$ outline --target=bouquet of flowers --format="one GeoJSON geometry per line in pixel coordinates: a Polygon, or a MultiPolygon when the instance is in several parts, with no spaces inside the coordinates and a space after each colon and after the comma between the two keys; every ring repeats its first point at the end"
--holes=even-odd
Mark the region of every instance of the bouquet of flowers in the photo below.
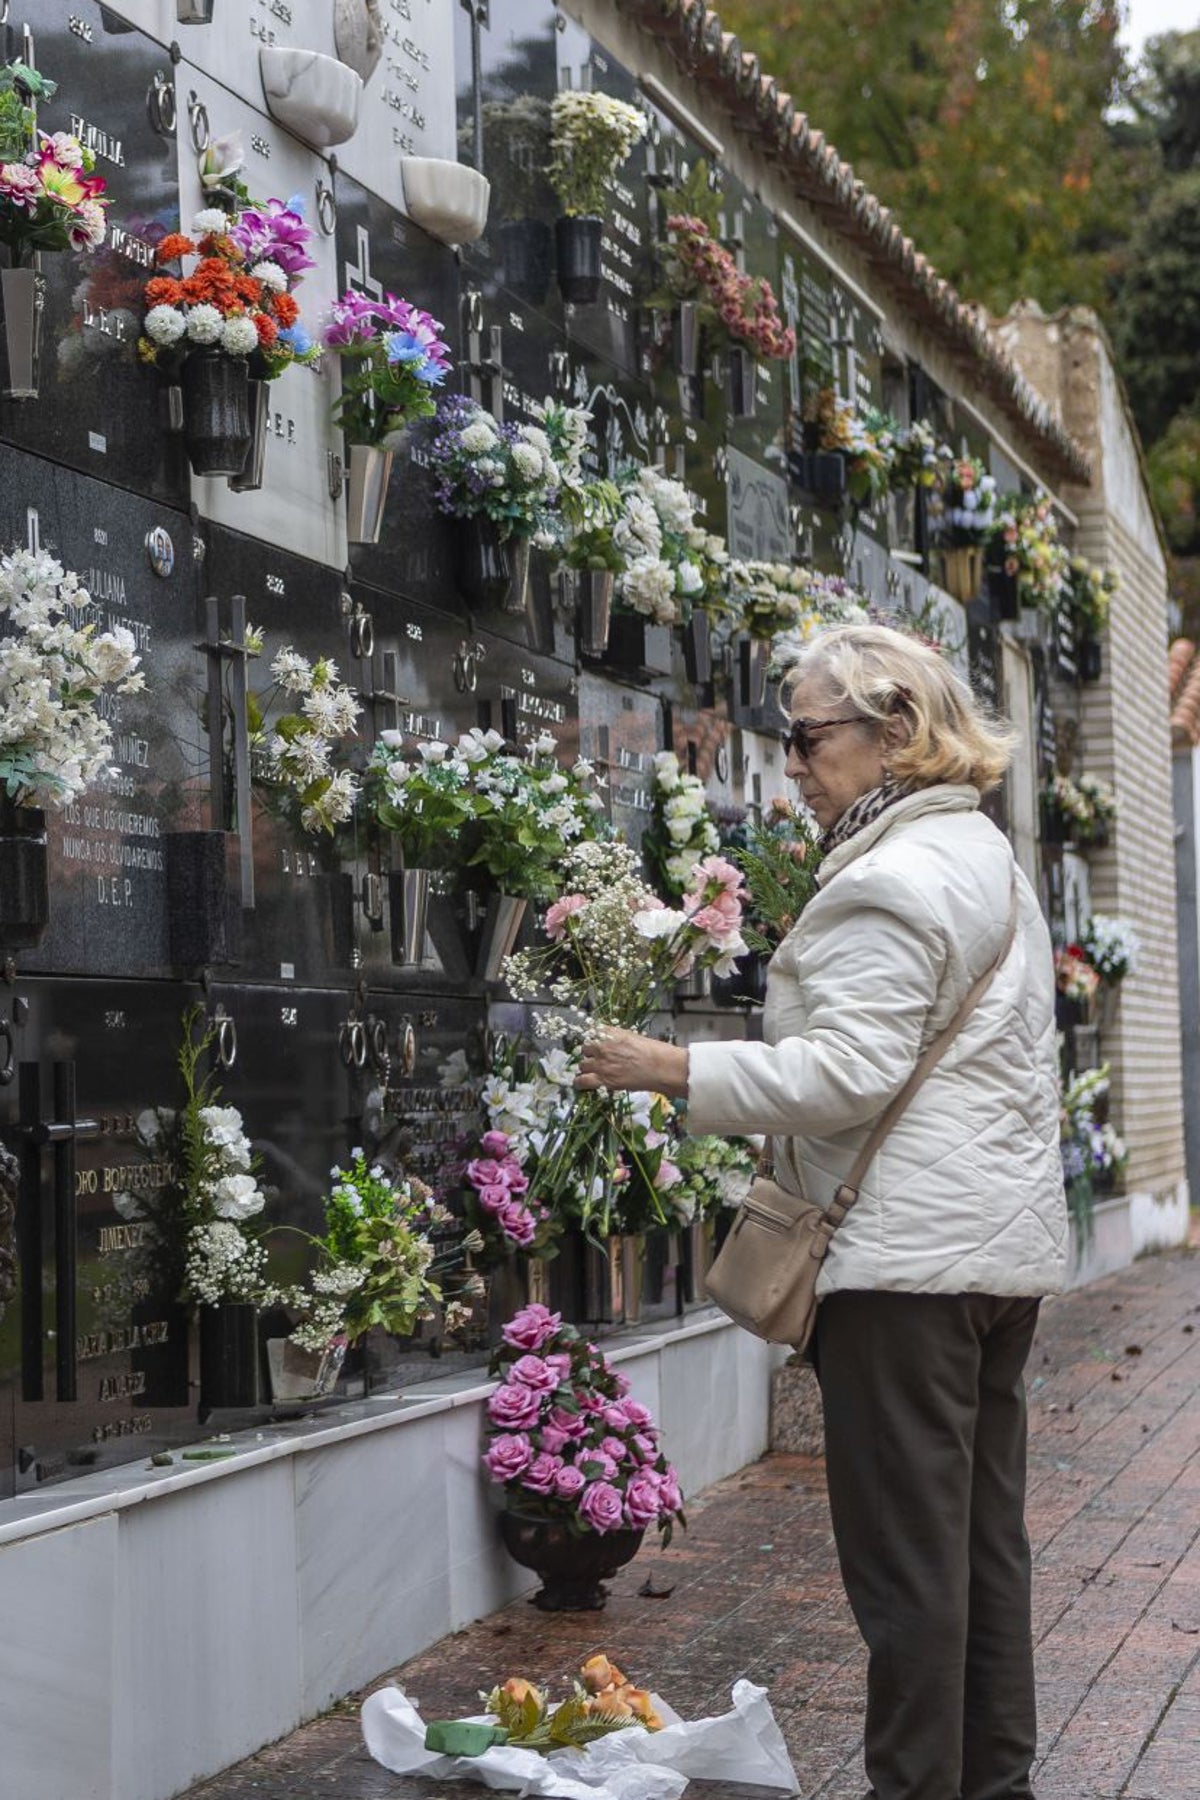
{"type": "Polygon", "coordinates": [[[798,623],[772,635],[767,672],[769,680],[780,681],[798,661],[805,646],[817,630],[826,625],[845,623],[867,623],[871,617],[871,609],[865,598],[842,577],[827,576],[817,571],[804,571],[805,602],[807,609],[798,623]]]}
{"type": "Polygon", "coordinates": [[[139,692],[145,686],[132,634],[122,625],[100,633],[94,620],[80,624],[93,605],[77,576],[47,554],[15,549],[0,559],[0,616],[6,631],[0,638],[0,790],[18,805],[62,807],[77,799],[109,766],[113,735],[111,719],[99,710],[102,699],[139,692]]]}
{"type": "Polygon", "coordinates": [[[930,521],[933,532],[941,542],[951,546],[969,546],[982,543],[995,528],[997,484],[979,458],[965,456],[954,458],[930,500],[930,521]]]}
{"type": "Polygon", "coordinates": [[[216,207],[202,209],[193,220],[191,235],[173,231],[162,238],[155,252],[159,266],[177,262],[181,273],[156,275],[145,286],[146,313],[138,349],[143,361],[175,373],[192,350],[214,350],[251,360],[251,373],[256,379],[274,380],[294,363],[311,364],[319,353],[299,324],[299,306],[291,291],[305,270],[316,265],[306,251],[313,235],[294,202],[271,201],[230,214],[216,207]],[[189,274],[182,273],[184,260],[196,259],[189,274]]]}
{"type": "Polygon", "coordinates": [[[749,949],[761,954],[771,955],[793,928],[817,888],[816,874],[822,857],[819,840],[790,801],[780,796],[771,802],[762,821],[749,823],[740,831],[741,841],[730,849],[731,857],[743,874],[747,890],[746,918],[743,929],[749,949]]]}
{"type": "Polygon", "coordinates": [[[1129,922],[1117,917],[1093,915],[1088,922],[1082,937],[1082,948],[1102,982],[1114,986],[1135,971],[1141,947],[1137,933],[1129,922]]]}
{"type": "Polygon", "coordinates": [[[1070,554],[1059,538],[1057,520],[1048,496],[1042,495],[1033,500],[1019,498],[1006,504],[995,520],[990,533],[992,553],[999,556],[1004,574],[1016,579],[1020,604],[1053,614],[1068,593],[1070,554]]]}
{"type": "Polygon", "coordinates": [[[678,898],[689,883],[698,862],[720,850],[720,836],[711,815],[702,780],[681,770],[678,758],[673,751],[661,751],[654,756],[652,823],[643,838],[643,851],[648,865],[667,896],[678,898]]]}
{"type": "Polygon", "coordinates": [[[890,486],[896,490],[919,488],[928,491],[942,487],[950,476],[956,460],[949,446],[939,442],[931,427],[924,420],[916,420],[904,427],[891,420],[887,420],[890,443],[890,486]]]}
{"type": "Polygon", "coordinates": [[[731,606],[735,614],[738,628],[757,640],[770,641],[784,632],[801,632],[809,621],[814,628],[819,621],[810,596],[811,572],[802,567],[758,561],[731,561],[727,577],[731,606]]]}
{"type": "MultiPolygon", "coordinates": [[[[185,1012],[178,1064],[185,1096],[181,1110],[150,1109],[136,1123],[141,1144],[175,1169],[175,1182],[155,1198],[149,1217],[161,1266],[184,1301],[198,1305],[216,1305],[226,1301],[260,1303],[266,1287],[266,1251],[247,1223],[261,1212],[266,1200],[258,1179],[258,1167],[238,1108],[219,1105],[220,1089],[213,1071],[201,1077],[201,1065],[213,1045],[215,1028],[200,1005],[185,1012]]],[[[120,1209],[127,1218],[140,1218],[145,1205],[137,1194],[125,1196],[120,1209]]]]}
{"type": "Polygon", "coordinates": [[[1075,780],[1057,773],[1043,794],[1043,800],[1050,815],[1061,820],[1080,843],[1091,842],[1105,835],[1117,812],[1116,797],[1111,785],[1099,777],[1084,771],[1075,780]]]}
{"type": "Polygon", "coordinates": [[[376,819],[398,837],[407,866],[480,868],[501,891],[545,902],[561,888],[559,868],[566,847],[597,835],[603,810],[592,765],[580,758],[567,770],[557,760],[557,742],[550,733],[542,733],[519,753],[511,752],[501,734],[476,728],[462,735],[454,747],[440,742],[418,744],[415,757],[403,751],[400,733],[384,732],[367,770],[367,799],[376,819]]]}
{"type": "Polygon", "coordinates": [[[1057,990],[1068,1000],[1089,1009],[1100,985],[1101,977],[1092,964],[1086,952],[1080,945],[1073,944],[1056,951],[1054,960],[1057,990]]]}
{"type": "Polygon", "coordinates": [[[36,251],[95,251],[106,235],[104,179],[94,174],[94,155],[69,133],[46,134],[36,129],[36,100],[51,98],[57,85],[18,61],[0,69],[0,242],[10,247],[14,266],[30,263],[36,251]]]}
{"type": "Polygon", "coordinates": [[[808,396],[803,409],[804,421],[819,451],[840,453],[845,459],[848,490],[854,505],[868,506],[886,494],[891,480],[892,458],[890,428],[874,429],[866,418],[858,414],[850,401],[840,398],[832,387],[825,387],[808,396]]]}
{"type": "MultiPolygon", "coordinates": [[[[351,691],[339,680],[337,666],[325,656],[312,662],[285,645],[270,663],[276,687],[266,695],[247,695],[247,716],[253,772],[260,791],[279,796],[304,831],[331,833],[350,817],[359,791],[358,780],[349,769],[333,769],[334,749],[345,736],[355,733],[361,707],[351,691]],[[269,712],[280,695],[294,697],[299,710],[283,712],[268,725],[269,712]]],[[[247,647],[253,653],[261,649],[261,635],[247,631],[247,647]]]]}
{"type": "Polygon", "coordinates": [[[491,1372],[500,1382],[488,1401],[487,1447],[482,1458],[488,1474],[523,1512],[564,1522],[579,1535],[656,1527],[666,1547],[677,1522],[685,1524],[677,1475],[660,1450],[658,1432],[648,1409],[628,1396],[628,1385],[597,1347],[541,1304],[533,1304],[519,1311],[502,1329],[503,1342],[492,1358],[491,1372]]]}
{"type": "Polygon", "coordinates": [[[440,336],[443,326],[427,312],[389,293],[378,302],[350,289],[333,306],[321,332],[321,344],[343,359],[342,392],[333,412],[349,443],[392,449],[411,420],[433,416],[437,409],[435,391],[451,371],[450,347],[440,336]]]}
{"type": "MultiPolygon", "coordinates": [[[[299,1348],[322,1353],[337,1342],[352,1343],[375,1325],[402,1338],[433,1319],[443,1303],[443,1276],[482,1242],[469,1232],[454,1248],[438,1252],[434,1232],[453,1224],[453,1215],[436,1198],[432,1190],[415,1178],[389,1173],[380,1162],[369,1164],[362,1148],[354,1148],[348,1169],[336,1165],[330,1172],[332,1185],[325,1203],[325,1234],[311,1240],[319,1258],[307,1284],[271,1290],[269,1299],[304,1315],[290,1336],[299,1348]]],[[[447,1332],[456,1332],[470,1319],[475,1301],[483,1292],[481,1279],[465,1275],[443,1310],[447,1332]]]]}
{"type": "Polygon", "coordinates": [[[520,1677],[511,1677],[501,1686],[494,1687],[483,1699],[485,1707],[514,1747],[548,1752],[566,1747],[582,1747],[614,1731],[640,1727],[651,1732],[661,1729],[663,1723],[647,1690],[635,1686],[602,1652],[591,1656],[582,1666],[570,1697],[553,1707],[545,1690],[520,1677]]]}
{"type": "Polygon", "coordinates": [[[1078,635],[1082,637],[1098,637],[1107,625],[1113,597],[1119,587],[1119,579],[1115,571],[1089,564],[1083,556],[1071,555],[1067,575],[1067,601],[1078,635]]]}
{"type": "Polygon", "coordinates": [[[589,416],[583,409],[564,407],[553,401],[544,401],[536,424],[499,424],[488,411],[469,398],[454,395],[439,404],[428,458],[434,474],[436,503],[442,512],[453,517],[487,517],[503,537],[532,538],[542,549],[558,546],[564,532],[560,509],[564,488],[576,494],[583,486],[581,466],[589,416]]]}
{"type": "Polygon", "coordinates": [[[1069,1206],[1083,1241],[1090,1237],[1095,1189],[1110,1187],[1123,1172],[1128,1160],[1127,1146],[1109,1121],[1099,1122],[1095,1115],[1106,1108],[1110,1082],[1108,1064],[1079,1071],[1064,1088],[1060,1111],[1060,1151],[1069,1206]]]}
{"type": "Polygon", "coordinates": [[[557,93],[551,104],[551,158],[547,175],[566,216],[603,216],[607,208],[606,186],[649,128],[647,118],[639,109],[600,92],[569,89],[557,93]]]}
{"type": "Polygon", "coordinates": [[[684,1223],[698,1223],[727,1210],[736,1210],[747,1197],[756,1171],[757,1154],[746,1139],[684,1135],[673,1148],[673,1158],[680,1172],[680,1182],[671,1195],[673,1203],[684,1223]]]}
{"type": "Polygon", "coordinates": [[[505,1042],[500,1044],[481,1096],[488,1124],[464,1170],[467,1218],[483,1237],[483,1261],[494,1262],[518,1249],[538,1258],[555,1255],[562,1222],[536,1198],[539,1160],[546,1145],[553,1141],[574,1104],[573,1084],[579,1061],[558,1049],[530,1054],[505,1042]]]}
{"type": "Polygon", "coordinates": [[[666,221],[674,267],[667,275],[673,292],[681,296],[695,295],[704,302],[703,321],[719,328],[722,334],[764,360],[786,360],[795,352],[795,331],[784,323],[774,291],[766,278],[749,276],[739,271],[733,255],[717,240],[704,218],[675,212],[666,221]]]}
{"type": "Polygon", "coordinates": [[[625,568],[617,586],[618,602],[625,609],[666,625],[686,622],[694,606],[718,610],[723,603],[728,552],[723,541],[694,522],[694,500],[684,485],[649,465],[625,473],[620,483],[623,499],[621,515],[613,529],[614,542],[625,559],[625,568]]]}

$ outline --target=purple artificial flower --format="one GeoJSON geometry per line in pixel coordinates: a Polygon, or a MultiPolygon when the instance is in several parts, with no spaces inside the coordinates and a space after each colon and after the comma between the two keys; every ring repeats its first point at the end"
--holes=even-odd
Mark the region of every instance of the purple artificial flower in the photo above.
{"type": "Polygon", "coordinates": [[[545,1360],[535,1354],[530,1353],[519,1358],[509,1369],[507,1379],[520,1384],[538,1393],[550,1391],[558,1385],[558,1374],[545,1360]]]}
{"type": "Polygon", "coordinates": [[[554,1482],[556,1496],[566,1500],[576,1499],[586,1484],[586,1479],[578,1468],[572,1464],[564,1464],[556,1470],[554,1482]]]}
{"type": "Polygon", "coordinates": [[[477,1190],[479,1203],[484,1210],[494,1215],[510,1204],[510,1196],[508,1188],[498,1183],[486,1183],[477,1190]]]}
{"type": "Polygon", "coordinates": [[[621,1495],[609,1482],[601,1480],[592,1482],[585,1488],[579,1503],[579,1514],[584,1521],[600,1534],[620,1528],[623,1522],[623,1509],[621,1495]]]}
{"type": "Polygon", "coordinates": [[[672,1465],[668,1465],[660,1481],[660,1494],[661,1510],[664,1515],[681,1512],[683,1503],[677,1472],[672,1465]]]}
{"type": "Polygon", "coordinates": [[[484,1153],[485,1157],[499,1159],[505,1157],[509,1150],[510,1140],[508,1134],[498,1130],[488,1130],[480,1140],[480,1147],[484,1153]]]}
{"type": "Polygon", "coordinates": [[[625,1490],[625,1514],[629,1525],[635,1529],[644,1529],[656,1521],[662,1509],[661,1477],[649,1469],[640,1471],[631,1478],[625,1490]]]}
{"type": "Polygon", "coordinates": [[[623,1440],[611,1435],[607,1435],[601,1441],[600,1448],[603,1453],[615,1463],[619,1464],[627,1459],[628,1453],[628,1447],[623,1440]]]}
{"type": "Polygon", "coordinates": [[[511,1201],[500,1209],[496,1216],[501,1229],[514,1243],[523,1248],[527,1247],[535,1240],[537,1228],[533,1214],[523,1205],[515,1201],[511,1201]]]}
{"type": "Polygon", "coordinates": [[[552,1312],[540,1303],[531,1303],[515,1314],[502,1330],[503,1339],[508,1344],[523,1351],[535,1351],[562,1326],[562,1313],[552,1312]]]}
{"type": "Polygon", "coordinates": [[[331,308],[328,321],[321,332],[321,341],[327,348],[342,349],[368,345],[378,334],[376,303],[352,290],[348,290],[331,308]]]}
{"type": "Polygon", "coordinates": [[[506,1434],[495,1437],[483,1458],[492,1480],[499,1482],[504,1482],[517,1478],[531,1462],[533,1454],[529,1440],[521,1434],[506,1434]]]}
{"type": "Polygon", "coordinates": [[[246,209],[238,217],[228,234],[250,263],[266,259],[277,263],[291,282],[305,270],[316,266],[316,260],[306,253],[312,238],[312,232],[293,202],[285,203],[272,197],[263,207],[246,209]]]}
{"type": "Polygon", "coordinates": [[[530,1491],[542,1495],[548,1495],[554,1490],[557,1473],[563,1465],[561,1457],[549,1453],[543,1452],[536,1455],[522,1474],[521,1485],[530,1491]]]}
{"type": "Polygon", "coordinates": [[[507,1192],[509,1184],[504,1170],[501,1164],[492,1158],[482,1158],[471,1161],[467,1166],[467,1176],[471,1183],[478,1188],[486,1186],[503,1186],[507,1192]]]}
{"type": "Polygon", "coordinates": [[[518,1384],[504,1384],[497,1388],[488,1401],[488,1411],[493,1423],[507,1430],[520,1430],[528,1428],[537,1422],[541,1407],[541,1395],[526,1387],[518,1384]]]}
{"type": "Polygon", "coordinates": [[[556,1454],[562,1451],[570,1441],[567,1433],[557,1426],[548,1423],[541,1426],[539,1430],[539,1440],[545,1450],[550,1453],[556,1454]]]}

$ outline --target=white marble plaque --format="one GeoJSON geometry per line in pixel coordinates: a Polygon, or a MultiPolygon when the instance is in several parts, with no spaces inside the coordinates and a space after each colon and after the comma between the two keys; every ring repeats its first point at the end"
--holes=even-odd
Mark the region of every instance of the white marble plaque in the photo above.
{"type": "MultiPolygon", "coordinates": [[[[224,479],[192,477],[192,496],[204,517],[338,569],[347,561],[344,509],[330,498],[329,456],[342,456],[341,433],[331,423],[330,411],[340,389],[338,359],[326,356],[316,368],[295,366],[269,385],[270,412],[263,484],[257,491],[233,492],[224,479]]],[[[255,199],[302,197],[314,234],[310,252],[318,266],[305,272],[296,294],[303,326],[315,338],[322,316],[339,290],[334,238],[323,232],[318,217],[318,182],[331,189],[333,178],[326,161],[194,66],[182,61],[176,69],[181,216],[184,230],[203,203],[191,126],[200,105],[214,138],[240,132],[246,155],[244,180],[255,199]]]]}

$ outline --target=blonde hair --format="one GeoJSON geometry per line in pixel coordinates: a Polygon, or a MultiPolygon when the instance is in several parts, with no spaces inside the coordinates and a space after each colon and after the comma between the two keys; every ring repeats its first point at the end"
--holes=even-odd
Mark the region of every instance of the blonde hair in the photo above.
{"type": "Polygon", "coordinates": [[[999,785],[1020,739],[1009,723],[984,712],[965,682],[935,649],[908,635],[884,626],[851,624],[826,628],[811,639],[784,678],[781,691],[784,708],[790,712],[792,692],[799,681],[815,678],[829,685],[832,705],[847,703],[867,721],[880,725],[900,713],[909,726],[908,740],[888,757],[888,768],[897,779],[919,788],[939,783],[971,784],[984,793],[999,785]]]}

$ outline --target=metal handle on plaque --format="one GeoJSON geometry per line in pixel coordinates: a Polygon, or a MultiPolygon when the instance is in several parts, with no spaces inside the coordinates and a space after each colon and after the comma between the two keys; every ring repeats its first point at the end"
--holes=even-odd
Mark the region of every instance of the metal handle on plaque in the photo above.
{"type": "Polygon", "coordinates": [[[147,115],[152,129],[160,135],[171,136],[175,134],[177,123],[177,104],[173,80],[163,71],[158,69],[155,73],[147,93],[147,115]]]}
{"type": "Polygon", "coordinates": [[[191,141],[197,155],[203,154],[210,141],[210,128],[207,110],[193,89],[188,95],[187,108],[191,141]]]}
{"type": "Polygon", "coordinates": [[[332,187],[326,183],[322,177],[318,175],[315,186],[316,200],[316,212],[318,223],[324,235],[333,236],[336,230],[337,218],[337,207],[336,198],[332,187]]]}
{"type": "Polygon", "coordinates": [[[236,1023],[234,1019],[225,1013],[223,1006],[218,1006],[212,1020],[215,1030],[215,1043],[217,1060],[222,1069],[229,1070],[236,1064],[238,1053],[238,1043],[236,1023]]]}
{"type": "Polygon", "coordinates": [[[346,1068],[362,1069],[367,1062],[368,1044],[366,1030],[362,1020],[355,1018],[344,1020],[339,1030],[338,1042],[340,1059],[346,1068]]]}

